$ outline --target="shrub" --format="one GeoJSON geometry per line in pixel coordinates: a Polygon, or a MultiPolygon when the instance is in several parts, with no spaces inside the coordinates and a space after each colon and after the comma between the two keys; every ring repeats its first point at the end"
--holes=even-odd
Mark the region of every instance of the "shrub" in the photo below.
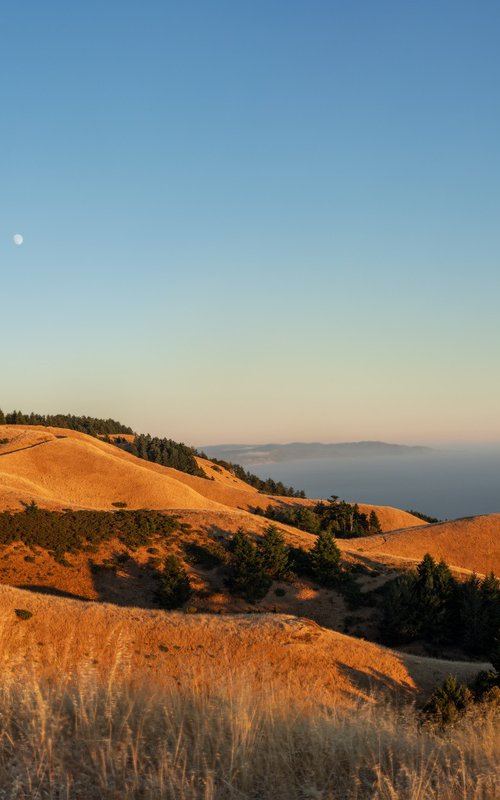
{"type": "Polygon", "coordinates": [[[104,542],[116,537],[125,545],[130,548],[148,545],[154,535],[165,539],[175,530],[189,530],[190,526],[179,522],[175,516],[164,514],[158,511],[139,510],[133,511],[68,511],[63,513],[44,510],[30,504],[23,513],[0,512],[0,545],[8,545],[14,542],[22,542],[29,547],[38,546],[50,551],[59,559],[63,558],[65,553],[87,552],[104,542]]]}
{"type": "Polygon", "coordinates": [[[310,553],[301,546],[296,547],[291,547],[289,550],[289,556],[291,568],[298,576],[305,577],[310,577],[312,574],[312,567],[310,553]]]}
{"type": "Polygon", "coordinates": [[[187,543],[184,548],[189,563],[202,568],[210,570],[228,562],[229,555],[226,549],[220,544],[214,541],[210,541],[201,545],[194,542],[187,543]]]}
{"type": "Polygon", "coordinates": [[[156,595],[157,601],[163,608],[171,610],[177,608],[189,599],[191,592],[191,587],[189,578],[180,560],[175,555],[170,555],[165,559],[163,572],[159,575],[159,584],[156,595]]]}
{"type": "Polygon", "coordinates": [[[28,610],[24,609],[14,609],[15,613],[18,618],[22,620],[26,620],[30,619],[33,615],[33,613],[28,610]]]}
{"type": "Polygon", "coordinates": [[[435,689],[430,698],[423,709],[424,715],[432,721],[442,726],[456,723],[473,701],[473,697],[471,692],[467,686],[458,683],[455,676],[450,675],[444,682],[440,688],[435,689]]]}

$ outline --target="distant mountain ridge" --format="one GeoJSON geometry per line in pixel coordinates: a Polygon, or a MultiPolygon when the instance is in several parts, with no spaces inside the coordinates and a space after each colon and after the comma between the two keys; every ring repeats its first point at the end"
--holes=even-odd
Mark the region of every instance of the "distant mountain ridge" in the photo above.
{"type": "Polygon", "coordinates": [[[206,446],[201,449],[210,457],[246,464],[255,464],[285,462],[309,459],[321,459],[376,456],[410,456],[421,455],[432,452],[432,448],[424,446],[413,446],[373,441],[361,441],[357,442],[331,443],[312,442],[308,443],[297,442],[285,444],[259,444],[255,445],[235,444],[226,444],[206,446]]]}

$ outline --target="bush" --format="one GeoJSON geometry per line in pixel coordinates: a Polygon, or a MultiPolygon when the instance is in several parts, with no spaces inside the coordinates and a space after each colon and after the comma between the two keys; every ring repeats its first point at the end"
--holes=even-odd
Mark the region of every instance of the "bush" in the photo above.
{"type": "Polygon", "coordinates": [[[33,615],[33,613],[28,610],[22,609],[14,609],[15,613],[18,618],[22,620],[26,620],[30,619],[33,615]]]}
{"type": "Polygon", "coordinates": [[[443,726],[456,723],[459,719],[473,702],[473,695],[467,686],[458,683],[455,676],[450,675],[440,688],[435,689],[429,700],[423,709],[424,715],[433,722],[437,723],[439,726],[443,726]]]}
{"type": "Polygon", "coordinates": [[[289,550],[289,556],[291,568],[298,576],[305,577],[312,577],[312,567],[310,553],[301,546],[296,547],[291,547],[289,550]]]}
{"type": "Polygon", "coordinates": [[[189,598],[191,594],[191,587],[188,575],[182,565],[182,563],[175,555],[170,555],[165,559],[163,572],[159,575],[159,586],[156,594],[156,598],[161,607],[170,610],[177,608],[184,604],[189,598]]]}
{"type": "Polygon", "coordinates": [[[229,558],[229,554],[225,548],[218,542],[210,541],[201,545],[194,542],[187,543],[184,548],[188,562],[203,569],[210,570],[228,562],[229,558]]]}
{"type": "Polygon", "coordinates": [[[130,549],[150,544],[152,536],[167,538],[175,530],[189,530],[190,526],[179,522],[176,517],[156,511],[139,510],[135,511],[69,511],[62,513],[39,509],[32,504],[26,507],[25,513],[0,512],[0,545],[8,545],[17,541],[22,542],[29,547],[39,546],[52,553],[56,559],[63,560],[65,553],[89,552],[102,543],[116,537],[130,549]]]}

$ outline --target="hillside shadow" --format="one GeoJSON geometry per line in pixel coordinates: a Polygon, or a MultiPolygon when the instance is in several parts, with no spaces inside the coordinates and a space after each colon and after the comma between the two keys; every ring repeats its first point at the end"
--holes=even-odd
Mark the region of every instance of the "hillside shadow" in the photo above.
{"type": "Polygon", "coordinates": [[[16,585],[16,588],[40,594],[88,602],[94,602],[87,597],[62,590],[51,586],[31,584],[25,584],[21,585],[16,585]]]}
{"type": "Polygon", "coordinates": [[[158,580],[158,570],[150,564],[139,565],[133,557],[119,553],[114,553],[112,557],[112,563],[101,564],[94,562],[90,562],[90,568],[94,590],[96,591],[99,601],[111,603],[120,606],[130,606],[148,609],[157,609],[158,606],[154,598],[158,580]]]}
{"type": "MultiPolygon", "coordinates": [[[[419,689],[403,684],[399,681],[378,670],[372,669],[368,671],[364,671],[339,661],[336,665],[341,673],[354,685],[365,694],[387,701],[407,703],[415,699],[419,692],[419,689]]],[[[407,666],[402,657],[401,664],[406,668],[407,666]]],[[[413,679],[409,670],[408,671],[408,678],[413,679]]]]}

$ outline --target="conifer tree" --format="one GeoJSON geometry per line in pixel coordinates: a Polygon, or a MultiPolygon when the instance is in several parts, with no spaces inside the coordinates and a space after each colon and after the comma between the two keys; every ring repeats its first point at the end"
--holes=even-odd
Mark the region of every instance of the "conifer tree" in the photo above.
{"type": "Polygon", "coordinates": [[[375,511],[371,510],[369,517],[369,533],[381,533],[382,530],[379,519],[375,511]]]}
{"type": "Polygon", "coordinates": [[[191,592],[191,588],[189,578],[180,560],[175,555],[170,555],[165,560],[164,565],[164,569],[159,578],[159,586],[157,592],[157,600],[163,608],[171,610],[177,608],[189,599],[191,592]]]}
{"type": "Polygon", "coordinates": [[[242,596],[251,602],[261,599],[265,596],[272,582],[271,578],[266,574],[262,556],[248,536],[243,530],[239,529],[232,540],[231,547],[232,554],[230,571],[229,584],[231,591],[242,596]]]}
{"type": "Polygon", "coordinates": [[[283,533],[274,526],[269,526],[266,530],[264,536],[259,544],[264,571],[272,578],[285,580],[290,572],[290,561],[288,551],[283,533]]]}
{"type": "Polygon", "coordinates": [[[337,582],[341,573],[341,554],[331,530],[320,531],[314,546],[310,552],[311,567],[314,576],[318,582],[328,586],[334,586],[337,582]]]}

